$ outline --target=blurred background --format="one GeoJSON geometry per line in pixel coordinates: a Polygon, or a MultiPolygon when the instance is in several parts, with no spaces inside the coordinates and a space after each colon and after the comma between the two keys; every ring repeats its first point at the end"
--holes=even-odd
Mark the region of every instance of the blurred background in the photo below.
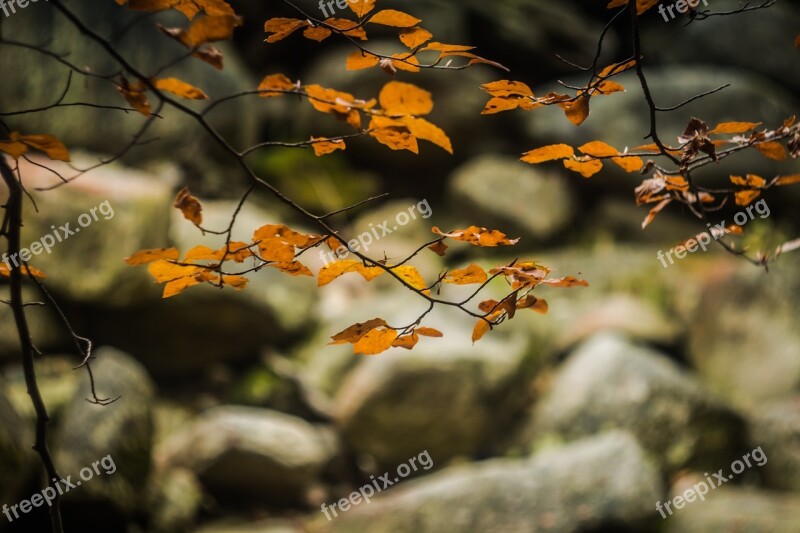
{"type": "MultiPolygon", "coordinates": [[[[649,127],[639,86],[630,72],[618,77],[628,92],[593,99],[590,118],[576,129],[558,108],[480,116],[488,97],[478,86],[499,79],[523,80],[539,95],[587,78],[555,56],[587,66],[609,15],[604,2],[517,0],[380,0],[378,6],[408,11],[441,42],[474,45],[478,54],[508,66],[510,74],[486,65],[455,72],[398,73],[396,78],[432,91],[436,108],[429,118],[452,137],[454,156],[424,142],[419,155],[394,152],[368,138],[348,142],[348,150],[317,159],[310,150],[270,148],[250,158],[260,174],[310,211],[328,212],[383,192],[389,197],[333,221],[351,239],[419,204],[431,208],[370,247],[371,257],[401,259],[432,237],[431,227],[490,226],[522,239],[516,247],[490,251],[453,245],[445,258],[426,252],[412,262],[426,278],[473,261],[488,267],[527,257],[590,282],[589,288],[536,290],[550,304],[547,316],[524,311],[474,345],[469,341],[474,320],[451,309],[436,309],[424,322],[446,334],[373,357],[353,356],[351,346],[326,346],[331,335],[354,323],[380,316],[393,324],[413,322],[426,308],[424,300],[384,278],[368,283],[348,275],[319,290],[314,280],[261,271],[243,293],[199,286],[166,301],[144,268],[128,268],[121,259],[142,248],[222,245],[216,237],[202,234],[171,207],[176,191],[187,184],[203,203],[206,227],[225,228],[247,181],[192,122],[168,110],[148,137],[158,139],[62,188],[35,194],[38,212],[28,203],[24,244],[108,201],[114,211],[35,260],[75,329],[96,342],[94,370],[99,396],[122,398],[106,408],[88,403],[89,383],[58,317],[49,307],[28,307],[43,394],[53,418],[51,448],[63,477],[110,455],[117,471],[98,474],[66,495],[63,510],[67,531],[245,533],[448,531],[647,532],[800,532],[800,252],[786,254],[766,272],[713,247],[664,267],[656,255],[706,229],[691,213],[671,204],[644,232],[639,228],[648,210],[634,205],[633,189],[643,178],[608,167],[588,181],[554,164],[531,166],[517,161],[522,152],[547,144],[603,140],[618,148],[639,146],[649,127]],[[663,520],[656,507],[760,447],[767,459],[663,520]],[[417,469],[380,495],[328,520],[322,511],[387,472],[394,479],[400,466],[427,451],[433,467],[417,469]]],[[[780,0],[770,9],[692,23],[664,20],[655,9],[641,18],[647,73],[656,99],[664,108],[729,82],[726,90],[660,117],[660,137],[673,144],[693,115],[709,123],[752,120],[774,128],[798,111],[800,6],[780,0]]],[[[264,75],[278,73],[371,99],[392,78],[380,70],[345,71],[348,43],[331,38],[319,45],[297,34],[276,44],[264,44],[263,20],[296,14],[281,2],[230,1],[246,23],[223,47],[226,64],[223,74],[196,60],[167,71],[217,97],[255,88],[264,75]]],[[[33,444],[34,417],[21,372],[18,340],[9,308],[0,305],[0,504],[13,505],[39,491],[44,481],[33,444]]],[[[211,120],[237,147],[347,133],[346,127],[296,98],[240,98],[217,108],[211,120]]],[[[127,144],[144,118],[106,110],[72,107],[6,121],[13,130],[55,134],[70,147],[75,164],[87,166],[127,144]]],[[[147,72],[181,54],[181,46],[160,34],[153,25],[186,26],[182,15],[133,13],[111,1],[70,1],[67,5],[147,72]]],[[[5,39],[42,44],[101,74],[118,70],[103,52],[77,34],[52,6],[42,1],[0,21],[5,39]]],[[[50,103],[63,89],[68,72],[61,64],[19,47],[0,44],[0,112],[50,103]]],[[[800,186],[767,192],[769,215],[749,221],[739,245],[768,250],[798,235],[800,186]]],[[[798,161],[775,162],[751,150],[702,171],[704,183],[724,183],[731,173],[767,176],[800,172],[798,161]]],[[[270,197],[259,193],[245,206],[234,236],[246,241],[257,226],[278,222],[313,231],[270,197]]],[[[122,105],[109,84],[74,75],[68,99],[122,105]]],[[[605,39],[603,66],[629,56],[628,26],[623,21],[605,39]]],[[[36,509],[12,522],[0,516],[0,531],[48,531],[47,513],[36,509]]],[[[41,167],[25,163],[22,176],[30,190],[58,180],[41,167]]],[[[401,51],[392,32],[374,31],[368,45],[377,50],[401,51]]],[[[735,8],[739,2],[709,0],[715,12],[735,8]]],[[[715,215],[729,224],[739,208],[731,206],[715,215]]],[[[504,296],[506,285],[491,284],[485,297],[504,296]]],[[[321,16],[312,0],[296,1],[310,15],[321,16]]],[[[312,252],[303,259],[315,272],[323,261],[312,252]]],[[[448,286],[442,296],[456,298],[464,292],[448,286]]],[[[40,300],[33,286],[25,297],[40,300]]]]}

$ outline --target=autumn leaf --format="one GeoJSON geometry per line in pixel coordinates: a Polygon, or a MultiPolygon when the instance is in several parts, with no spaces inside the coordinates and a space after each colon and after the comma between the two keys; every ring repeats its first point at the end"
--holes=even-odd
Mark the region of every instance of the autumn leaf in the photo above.
{"type": "Polygon", "coordinates": [[[442,148],[449,153],[453,155],[453,150],[450,138],[445,133],[442,129],[424,119],[408,116],[402,118],[402,122],[406,125],[411,134],[420,139],[426,140],[433,143],[442,148]]]}
{"type": "Polygon", "coordinates": [[[482,268],[475,264],[470,264],[467,268],[450,271],[443,282],[460,285],[483,283],[488,279],[486,272],[482,268]]]}
{"type": "Polygon", "coordinates": [[[445,257],[448,246],[441,240],[428,247],[428,249],[432,251],[441,257],[445,257]]]}
{"type": "MultiPolygon", "coordinates": [[[[31,277],[35,277],[40,279],[44,279],[47,277],[44,272],[36,268],[25,265],[19,266],[20,272],[23,276],[31,277]]],[[[11,271],[8,265],[4,262],[0,262],[0,276],[7,277],[11,277],[11,271]]]]}
{"type": "Polygon", "coordinates": [[[564,166],[568,169],[581,174],[584,178],[588,178],[596,174],[602,170],[603,166],[601,161],[594,159],[587,160],[585,161],[573,159],[564,159],[563,162],[564,166]]]}
{"type": "Polygon", "coordinates": [[[315,41],[320,42],[332,35],[332,31],[329,29],[322,26],[312,26],[305,29],[303,33],[304,37],[315,41]]]}
{"type": "Polygon", "coordinates": [[[782,176],[777,180],[776,185],[781,186],[791,185],[795,184],[800,183],[800,174],[795,174],[793,175],[782,176]]]}
{"type": "Polygon", "coordinates": [[[399,347],[410,350],[418,343],[419,337],[413,330],[411,333],[397,338],[392,342],[392,347],[399,347]]]}
{"type": "Polygon", "coordinates": [[[266,76],[258,86],[259,96],[263,98],[275,97],[284,94],[283,91],[290,91],[296,89],[296,87],[289,78],[282,74],[279,73],[266,76]],[[270,92],[274,90],[280,91],[282,92],[270,92]]]}
{"type": "Polygon", "coordinates": [[[720,123],[707,133],[712,134],[739,134],[744,133],[758,127],[762,123],[744,122],[726,122],[724,123],[720,123]]]}
{"type": "Polygon", "coordinates": [[[498,310],[488,315],[485,319],[482,319],[479,320],[474,327],[471,339],[473,344],[482,338],[485,334],[489,332],[491,328],[491,322],[501,315],[503,312],[502,310],[498,310]]]}
{"type": "Polygon", "coordinates": [[[166,78],[164,79],[155,80],[154,85],[157,89],[163,90],[169,92],[185,99],[200,100],[208,99],[208,96],[201,90],[189,84],[175,78],[166,78]]]}
{"type": "Polygon", "coordinates": [[[348,2],[348,6],[356,15],[359,19],[362,18],[373,10],[375,6],[376,0],[361,0],[357,2],[348,2]]]}
{"type": "Polygon", "coordinates": [[[546,314],[548,311],[548,305],[547,301],[529,294],[517,301],[516,304],[516,309],[529,309],[541,314],[546,314]]]}
{"type": "Polygon", "coordinates": [[[144,264],[161,259],[162,260],[177,260],[179,257],[179,251],[173,247],[171,248],[166,248],[143,250],[135,253],[128,257],[124,260],[128,265],[135,266],[144,264]]]}
{"type": "Polygon", "coordinates": [[[208,260],[218,261],[222,259],[225,254],[225,248],[215,250],[203,245],[198,245],[189,250],[186,254],[183,260],[184,263],[190,263],[195,261],[208,260]]]}
{"type": "Polygon", "coordinates": [[[391,329],[382,328],[378,329],[374,329],[370,331],[353,344],[354,353],[362,355],[375,355],[383,352],[391,348],[398,335],[398,331],[391,329]]]}
{"type": "Polygon", "coordinates": [[[197,198],[196,198],[190,194],[188,187],[184,187],[177,195],[174,203],[174,207],[180,210],[186,219],[199,226],[202,222],[202,206],[197,198]]]}
{"type": "Polygon", "coordinates": [[[481,85],[481,89],[494,97],[500,98],[517,97],[534,97],[534,94],[528,85],[518,81],[501,80],[481,85]]]}
{"type": "Polygon", "coordinates": [[[20,157],[27,152],[28,148],[32,148],[43,152],[53,160],[70,161],[70,156],[67,148],[60,140],[51,135],[22,135],[17,132],[12,132],[9,134],[10,142],[0,142],[0,150],[10,155],[16,159],[20,157]]]}
{"type": "Polygon", "coordinates": [[[145,93],[146,89],[142,83],[137,80],[134,84],[129,83],[125,76],[121,75],[119,84],[116,84],[116,89],[120,94],[128,103],[131,107],[148,117],[152,114],[152,110],[145,93]]]}
{"type": "Polygon", "coordinates": [[[407,28],[415,26],[421,22],[421,20],[414,17],[403,12],[391,9],[387,9],[378,12],[371,17],[368,22],[402,28],[407,28]]]}
{"type": "Polygon", "coordinates": [[[525,153],[521,159],[523,161],[532,164],[537,164],[543,162],[559,159],[571,158],[574,154],[574,150],[571,146],[564,144],[554,144],[535,149],[525,153]]]}
{"type": "Polygon", "coordinates": [[[406,126],[401,122],[390,119],[386,117],[373,116],[369,126],[370,135],[380,143],[394,150],[407,150],[416,154],[420,153],[416,137],[412,135],[406,126]]]}
{"type": "Polygon", "coordinates": [[[574,125],[579,126],[588,118],[589,112],[589,96],[585,95],[579,95],[575,101],[559,103],[559,105],[564,111],[566,116],[574,125]]]}
{"type": "Polygon", "coordinates": [[[217,16],[209,16],[201,18],[191,24],[189,28],[184,34],[180,35],[179,40],[190,49],[195,48],[203,44],[211,42],[231,39],[235,28],[243,25],[243,18],[231,14],[217,16]]]}
{"type": "Polygon", "coordinates": [[[380,60],[378,56],[371,54],[367,54],[362,51],[355,51],[348,55],[346,62],[346,70],[358,70],[372,67],[379,64],[380,60]]]}
{"type": "Polygon", "coordinates": [[[418,335],[432,337],[443,337],[443,333],[436,329],[428,327],[419,327],[414,330],[418,335]]]}
{"type": "Polygon", "coordinates": [[[348,19],[336,18],[330,18],[324,21],[326,25],[330,26],[338,30],[344,35],[362,40],[367,40],[367,35],[364,29],[359,25],[348,19]]]}
{"type": "Polygon", "coordinates": [[[382,89],[379,95],[379,102],[384,111],[389,115],[425,115],[430,113],[433,108],[433,103],[430,92],[421,89],[411,84],[393,81],[386,84],[382,89]]]}
{"type": "Polygon", "coordinates": [[[670,198],[666,198],[659,202],[656,206],[651,209],[646,217],[642,223],[642,229],[645,229],[654,219],[657,214],[673,200],[670,198]]]}
{"type": "Polygon", "coordinates": [[[265,32],[272,34],[267,37],[266,42],[271,43],[277,42],[284,39],[300,28],[311,25],[308,21],[290,18],[274,18],[266,21],[264,26],[265,32]]]}
{"type": "Polygon", "coordinates": [[[314,276],[310,269],[298,261],[291,261],[293,262],[277,263],[271,263],[269,266],[277,269],[284,273],[294,276],[307,276],[312,277],[314,276]]]}
{"type": "Polygon", "coordinates": [[[399,38],[404,45],[411,49],[414,49],[429,41],[433,36],[433,34],[423,28],[415,27],[414,28],[404,29],[399,32],[399,38]]]}
{"type": "Polygon", "coordinates": [[[786,160],[787,154],[783,145],[772,140],[771,142],[756,144],[756,149],[763,154],[767,158],[779,161],[786,160]]]}
{"type": "Polygon", "coordinates": [[[224,55],[219,49],[213,46],[209,46],[192,53],[192,56],[209,64],[219,70],[223,70],[224,66],[224,55]]]}
{"type": "Polygon", "coordinates": [[[320,269],[318,276],[318,287],[325,286],[337,278],[345,274],[352,272],[356,272],[362,275],[367,282],[384,273],[384,270],[378,267],[366,267],[361,261],[353,260],[341,260],[329,264],[320,269]]]}
{"type": "Polygon", "coordinates": [[[320,156],[332,153],[337,150],[346,150],[346,142],[342,139],[330,139],[322,137],[316,138],[312,136],[311,139],[315,155],[320,156]]]}
{"type": "Polygon", "coordinates": [[[410,286],[424,294],[429,295],[430,291],[427,284],[420,273],[415,267],[408,265],[401,266],[393,267],[390,269],[394,273],[410,286]]]}
{"type": "Polygon", "coordinates": [[[485,228],[481,228],[473,225],[465,229],[455,230],[449,233],[444,233],[437,227],[433,227],[432,231],[436,234],[456,240],[470,243],[476,246],[487,247],[494,247],[504,245],[515,245],[519,240],[519,238],[509,240],[505,234],[497,230],[489,230],[485,228]]]}

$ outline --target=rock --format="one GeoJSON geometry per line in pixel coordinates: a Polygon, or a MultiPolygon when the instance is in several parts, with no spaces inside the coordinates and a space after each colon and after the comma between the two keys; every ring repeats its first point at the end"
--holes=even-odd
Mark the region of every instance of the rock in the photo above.
{"type": "Polygon", "coordinates": [[[796,533],[800,528],[800,497],[796,494],[785,494],[754,489],[724,487],[708,495],[705,502],[697,502],[688,505],[666,520],[664,530],[668,533],[705,533],[711,531],[735,531],[739,533],[796,533]]]}
{"type": "MultiPolygon", "coordinates": [[[[46,351],[65,345],[65,337],[63,333],[63,325],[54,315],[51,308],[37,305],[25,307],[25,313],[32,339],[39,349],[46,351]]],[[[19,337],[12,311],[9,305],[0,303],[0,361],[18,362],[21,356],[19,337]]],[[[23,287],[23,298],[26,303],[43,301],[38,291],[29,287],[23,287]]],[[[0,300],[9,300],[9,295],[8,285],[0,285],[0,300]]]]}
{"type": "MultiPolygon", "coordinates": [[[[141,13],[111,3],[68,6],[90,28],[101,28],[103,36],[114,37],[113,47],[138,68],[150,74],[186,51],[183,46],[162,34],[156,27],[156,21],[168,27],[188,25],[185,17],[173,11],[150,16],[143,22],[134,24],[141,13]]],[[[80,147],[100,153],[115,154],[121,151],[141,128],[145,118],[137,113],[127,114],[120,111],[75,106],[8,119],[9,126],[20,131],[55,135],[72,148],[80,147]]],[[[112,74],[121,70],[120,66],[92,40],[80,34],[66,18],[45,2],[14,14],[14,24],[6,29],[6,38],[33,44],[44,43],[46,48],[58,54],[70,53],[68,61],[99,74],[112,74]]],[[[19,83],[4,85],[0,91],[0,105],[3,111],[49,105],[66,85],[69,69],[50,58],[28,49],[9,46],[0,51],[0,63],[19,74],[19,83]]],[[[145,136],[147,140],[158,137],[159,141],[127,154],[127,162],[140,161],[144,158],[187,162],[202,171],[210,153],[221,153],[208,134],[191,118],[165,105],[160,114],[164,120],[156,120],[145,136]]],[[[222,74],[204,62],[194,59],[184,61],[165,72],[165,77],[176,77],[200,88],[213,99],[255,88],[257,84],[248,75],[234,52],[223,43],[225,70],[222,74]]],[[[217,109],[208,116],[212,125],[235,146],[250,144],[255,137],[257,112],[251,100],[237,99],[217,109]]],[[[125,101],[106,80],[73,74],[67,102],[84,102],[126,107],[125,101]]],[[[188,107],[199,108],[193,101],[188,107]]]]}
{"type": "Polygon", "coordinates": [[[175,467],[187,468],[197,475],[206,490],[220,500],[241,504],[245,502],[258,502],[271,505],[303,502],[307,492],[317,479],[323,468],[337,454],[335,445],[327,432],[295,417],[264,409],[228,406],[213,408],[204,413],[187,428],[174,435],[158,448],[155,459],[160,468],[175,467]]]}
{"type": "MultiPolygon", "coordinates": [[[[83,382],[88,379],[85,369],[74,369],[81,361],[75,357],[47,355],[36,360],[37,383],[52,422],[56,425],[60,420],[64,410],[71,402],[83,382]]],[[[6,369],[3,376],[6,382],[5,395],[25,421],[24,423],[33,427],[36,419],[35,411],[28,394],[22,367],[19,363],[6,369]]]]}
{"type": "Polygon", "coordinates": [[[157,473],[148,492],[149,501],[147,507],[149,514],[149,526],[148,531],[168,533],[179,531],[189,531],[201,506],[203,496],[202,487],[194,474],[188,470],[176,468],[157,473]]]}
{"type": "Polygon", "coordinates": [[[84,380],[64,410],[54,444],[54,458],[62,476],[73,475],[73,481],[83,480],[80,490],[69,491],[65,503],[71,506],[76,515],[81,515],[76,510],[90,508],[98,512],[91,519],[92,523],[107,512],[116,517],[131,517],[143,502],[144,490],[150,469],[153,432],[152,404],[155,391],[152,381],[140,364],[128,355],[109,347],[97,349],[92,366],[98,398],[119,398],[116,402],[103,406],[87,402],[91,395],[88,380],[84,380]],[[83,476],[87,469],[93,473],[87,479],[83,476]]]}
{"type": "MultiPolygon", "coordinates": [[[[428,450],[439,466],[458,456],[471,456],[488,450],[495,446],[526,402],[529,380],[542,363],[539,352],[524,329],[512,327],[498,329],[472,346],[470,339],[475,321],[453,308],[436,308],[422,323],[445,332],[443,338],[423,338],[411,352],[395,348],[376,357],[361,357],[355,369],[349,373],[338,391],[335,408],[337,422],[345,441],[353,451],[376,461],[380,471],[394,467],[423,450],[428,450]]],[[[406,324],[414,321],[424,309],[424,301],[407,289],[396,289],[356,303],[359,309],[369,309],[371,316],[380,316],[392,324],[406,324]]],[[[359,321],[352,309],[338,317],[337,324],[347,323],[341,329],[359,321]]],[[[340,330],[332,325],[327,330],[334,332],[340,330]]],[[[352,347],[343,347],[352,353],[352,347]]]]}
{"type": "MultiPolygon", "coordinates": [[[[88,303],[110,307],[128,305],[139,302],[155,292],[146,270],[127,266],[122,259],[141,249],[164,246],[173,196],[170,183],[176,180],[176,169],[166,166],[154,167],[151,172],[136,170],[115,163],[97,169],[62,187],[35,195],[39,212],[27,211],[22,238],[33,254],[38,248],[39,253],[30,259],[32,265],[42,270],[48,275],[46,282],[56,295],[63,295],[73,302],[88,303]]],[[[53,185],[59,181],[49,171],[22,161],[20,165],[28,189],[53,185]]],[[[65,163],[54,162],[42,157],[32,156],[31,160],[68,176],[75,174],[65,163]]],[[[96,163],[96,156],[76,153],[71,164],[84,168],[96,163]]],[[[5,190],[0,186],[0,196],[5,197],[5,190]]]]}
{"type": "Polygon", "coordinates": [[[717,465],[729,463],[744,449],[744,424],[739,416],[702,388],[696,380],[659,353],[632,345],[618,334],[603,333],[591,338],[579,347],[558,370],[550,387],[535,408],[533,420],[534,447],[555,441],[581,438],[601,430],[612,428],[626,428],[635,434],[644,447],[658,456],[667,470],[672,472],[685,468],[710,469],[717,465]]]}
{"type": "Polygon", "coordinates": [[[522,163],[512,157],[487,155],[473,158],[456,170],[450,184],[452,204],[462,210],[468,212],[471,223],[479,226],[503,228],[506,233],[519,232],[523,238],[522,247],[528,246],[554,238],[573,217],[574,200],[564,176],[522,163]]]}
{"type": "Polygon", "coordinates": [[[658,519],[652,509],[662,493],[660,474],[633,437],[623,431],[599,435],[526,459],[494,459],[475,464],[451,467],[427,477],[407,482],[375,497],[369,505],[359,505],[329,521],[315,513],[308,527],[313,532],[335,532],[368,531],[375,533],[432,532],[436,531],[465,532],[546,531],[556,533],[582,531],[649,531],[658,519]]]}
{"type": "Polygon", "coordinates": [[[702,298],[689,331],[688,353],[689,359],[712,389],[741,405],[749,405],[755,402],[779,399],[794,392],[800,384],[800,332],[797,328],[797,315],[800,310],[799,287],[796,278],[797,267],[800,263],[796,254],[785,254],[771,267],[769,276],[757,268],[748,268],[735,275],[719,275],[702,293],[702,298]]]}
{"type": "Polygon", "coordinates": [[[800,433],[800,397],[795,396],[769,406],[759,406],[753,410],[749,417],[751,441],[752,446],[762,446],[768,460],[760,469],[763,475],[766,486],[777,489],[800,492],[800,433]]]}
{"type": "MultiPolygon", "coordinates": [[[[27,481],[29,481],[37,466],[38,456],[30,449],[34,441],[34,426],[29,424],[17,413],[12,404],[6,397],[6,392],[4,384],[0,383],[0,501],[7,502],[17,502],[27,481]]],[[[43,468],[39,462],[38,467],[43,468]]]]}
{"type": "MultiPolygon", "coordinates": [[[[149,281],[157,293],[145,304],[117,310],[99,309],[92,315],[92,323],[97,329],[95,336],[98,342],[111,342],[136,354],[154,376],[160,379],[192,376],[206,371],[215,363],[237,362],[257,357],[261,346],[288,341],[312,326],[316,312],[316,281],[308,277],[293,278],[272,268],[266,268],[260,272],[248,274],[250,281],[246,289],[238,292],[229,287],[222,290],[207,284],[190,288],[178,296],[164,300],[160,297],[161,287],[149,281]],[[139,323],[146,316],[149,335],[143,335],[129,324],[139,323]]],[[[174,209],[170,233],[172,243],[183,253],[200,243],[215,249],[224,245],[224,237],[209,235],[204,236],[174,209]]],[[[251,242],[254,229],[269,223],[280,223],[278,216],[247,203],[239,215],[232,239],[251,242]]],[[[214,229],[227,227],[237,204],[223,201],[203,202],[204,226],[214,229]]],[[[243,270],[252,268],[253,262],[238,266],[243,270]]],[[[307,254],[306,258],[315,258],[314,254],[307,254]]],[[[140,271],[146,275],[146,269],[139,267],[140,271]]]]}

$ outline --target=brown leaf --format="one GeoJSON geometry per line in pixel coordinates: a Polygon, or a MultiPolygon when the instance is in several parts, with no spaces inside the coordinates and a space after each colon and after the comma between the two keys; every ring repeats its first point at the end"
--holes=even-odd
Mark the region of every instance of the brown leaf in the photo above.
{"type": "Polygon", "coordinates": [[[490,230],[472,225],[464,230],[458,229],[446,234],[437,227],[433,227],[432,231],[436,234],[456,240],[466,242],[476,246],[487,247],[494,247],[504,245],[515,245],[519,240],[519,238],[509,240],[505,234],[497,230],[490,230]]]}
{"type": "Polygon", "coordinates": [[[473,263],[466,267],[467,268],[450,271],[447,276],[443,281],[446,283],[461,285],[483,283],[488,279],[486,272],[479,266],[473,263]]]}
{"type": "Polygon", "coordinates": [[[175,247],[171,248],[167,248],[143,250],[139,251],[128,257],[124,260],[128,265],[135,266],[144,264],[161,259],[166,260],[177,260],[179,257],[179,251],[175,247]]]}
{"type": "Polygon", "coordinates": [[[174,202],[174,207],[180,210],[186,219],[189,220],[198,226],[202,224],[202,206],[198,199],[190,194],[188,187],[185,187],[179,191],[174,202]]]}

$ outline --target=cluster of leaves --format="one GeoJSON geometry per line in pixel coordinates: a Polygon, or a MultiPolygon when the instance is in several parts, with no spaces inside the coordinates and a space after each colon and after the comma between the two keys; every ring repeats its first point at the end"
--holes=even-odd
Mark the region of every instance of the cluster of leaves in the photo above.
{"type": "MultiPolygon", "coordinates": [[[[239,291],[247,287],[248,275],[270,266],[292,276],[314,276],[310,269],[299,260],[300,256],[311,248],[326,246],[334,252],[345,242],[337,236],[309,234],[296,231],[282,224],[268,224],[256,229],[250,242],[230,241],[217,250],[201,245],[193,247],[182,256],[177,248],[142,250],[125,259],[130,266],[148,265],[148,271],[155,281],[164,285],[163,298],[174,297],[193,285],[208,284],[221,288],[227,285],[239,291]],[[227,270],[231,263],[240,269],[235,272],[227,270]],[[251,267],[243,264],[252,261],[251,267]]],[[[481,286],[460,307],[471,301],[495,278],[503,276],[513,291],[501,301],[485,300],[478,305],[479,313],[471,312],[478,320],[472,336],[473,342],[479,340],[494,326],[514,317],[516,309],[529,309],[541,313],[548,312],[547,302],[532,295],[533,288],[540,285],[563,287],[586,286],[586,282],[573,277],[549,278],[550,269],[534,262],[518,262],[486,270],[473,263],[464,268],[442,272],[434,283],[428,284],[417,268],[407,263],[415,255],[393,265],[386,260],[339,260],[323,266],[316,275],[318,287],[322,287],[349,273],[357,273],[369,282],[383,275],[392,276],[433,303],[441,302],[432,297],[432,291],[440,292],[443,284],[466,285],[476,284],[481,286]]],[[[412,324],[404,327],[393,327],[380,318],[356,324],[333,336],[332,344],[351,343],[356,353],[367,355],[378,354],[392,347],[413,348],[421,336],[440,337],[442,332],[419,325],[426,313],[412,324]]],[[[446,233],[434,226],[431,230],[439,237],[425,246],[432,252],[444,257],[448,248],[446,240],[458,241],[481,247],[512,246],[520,239],[510,239],[500,231],[471,226],[446,233]]],[[[176,198],[175,207],[181,210],[185,217],[200,228],[202,222],[202,205],[184,188],[176,198]]]]}

